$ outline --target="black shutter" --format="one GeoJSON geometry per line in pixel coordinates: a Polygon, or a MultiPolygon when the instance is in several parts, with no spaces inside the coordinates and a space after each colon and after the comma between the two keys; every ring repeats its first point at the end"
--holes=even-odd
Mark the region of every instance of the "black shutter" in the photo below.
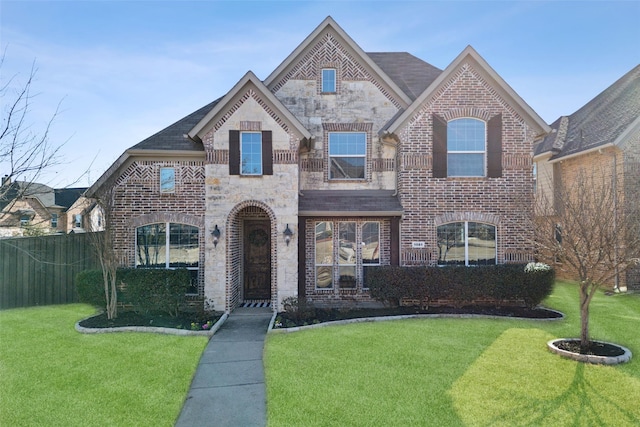
{"type": "Polygon", "coordinates": [[[433,152],[432,161],[433,159],[432,173],[434,178],[443,178],[447,177],[447,122],[442,118],[434,114],[432,115],[433,127],[433,152]]]}
{"type": "Polygon", "coordinates": [[[272,131],[262,131],[262,155],[263,171],[263,175],[273,175],[273,165],[272,142],[272,131]]]}
{"type": "Polygon", "coordinates": [[[237,130],[229,130],[229,175],[240,175],[240,132],[237,130]]]}
{"type": "Polygon", "coordinates": [[[487,176],[490,178],[498,178],[502,177],[502,123],[501,114],[497,114],[488,121],[487,128],[487,176]]]}

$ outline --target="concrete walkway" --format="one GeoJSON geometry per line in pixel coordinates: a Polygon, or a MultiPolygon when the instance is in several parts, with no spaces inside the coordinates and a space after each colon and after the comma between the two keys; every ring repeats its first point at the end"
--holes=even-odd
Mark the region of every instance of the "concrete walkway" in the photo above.
{"type": "Polygon", "coordinates": [[[262,357],[265,337],[272,314],[271,308],[237,308],[229,316],[226,321],[210,340],[201,358],[184,405],[176,423],[177,427],[225,426],[262,427],[266,425],[266,393],[262,357]]]}

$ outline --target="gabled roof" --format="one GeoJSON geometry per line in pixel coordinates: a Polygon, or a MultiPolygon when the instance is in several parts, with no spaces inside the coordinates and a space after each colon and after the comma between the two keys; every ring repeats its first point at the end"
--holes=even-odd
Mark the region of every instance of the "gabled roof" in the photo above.
{"type": "Polygon", "coordinates": [[[36,199],[44,208],[69,208],[82,194],[87,188],[69,188],[55,189],[44,184],[24,181],[17,181],[9,184],[9,188],[2,190],[3,196],[0,200],[0,211],[17,198],[27,199],[28,198],[36,199]]]}
{"type": "Polygon", "coordinates": [[[402,125],[414,115],[418,109],[434,95],[443,83],[455,73],[463,63],[468,62],[472,64],[477,71],[481,72],[484,76],[498,92],[521,116],[524,119],[541,134],[549,132],[550,128],[542,119],[488,64],[471,46],[467,46],[454,60],[427,88],[424,92],[418,96],[408,108],[388,125],[384,131],[391,133],[395,133],[402,125]]]}
{"type": "Polygon", "coordinates": [[[188,132],[189,137],[196,140],[200,140],[208,130],[212,123],[219,115],[224,113],[237,96],[242,95],[248,86],[253,86],[260,94],[265,99],[278,111],[280,117],[283,119],[304,138],[311,139],[311,134],[300,122],[267,88],[255,75],[253,72],[249,71],[245,75],[199,122],[188,132]]]}
{"type": "Polygon", "coordinates": [[[355,58],[359,60],[393,92],[397,98],[407,105],[411,104],[411,99],[382,69],[373,59],[368,56],[346,32],[335,22],[331,16],[328,16],[267,78],[264,82],[269,89],[284,77],[291,67],[304,55],[305,51],[313,46],[316,42],[318,38],[328,31],[330,31],[341,39],[341,42],[344,47],[351,51],[355,58]]]}
{"type": "Polygon", "coordinates": [[[85,192],[87,188],[64,188],[62,189],[55,189],[55,205],[66,208],[67,209],[73,205],[77,200],[85,192]]]}
{"type": "Polygon", "coordinates": [[[551,125],[552,131],[535,147],[535,155],[546,153],[554,154],[550,159],[557,159],[600,148],[605,145],[619,145],[625,142],[627,134],[634,129],[640,130],[640,64],[631,70],[578,110],[569,116],[563,116],[551,125]]]}

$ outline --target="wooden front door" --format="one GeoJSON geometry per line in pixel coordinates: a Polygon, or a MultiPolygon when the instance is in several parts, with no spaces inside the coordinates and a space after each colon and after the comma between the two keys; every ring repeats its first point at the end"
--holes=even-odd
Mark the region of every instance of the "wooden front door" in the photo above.
{"type": "Polygon", "coordinates": [[[270,225],[269,221],[249,221],[244,221],[244,299],[271,299],[271,254],[270,225]]]}

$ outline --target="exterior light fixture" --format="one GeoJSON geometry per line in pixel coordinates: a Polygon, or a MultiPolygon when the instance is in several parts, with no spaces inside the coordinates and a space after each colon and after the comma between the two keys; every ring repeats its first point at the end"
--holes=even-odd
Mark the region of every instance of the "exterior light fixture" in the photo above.
{"type": "Polygon", "coordinates": [[[211,232],[211,233],[213,237],[213,241],[214,247],[217,247],[218,242],[221,234],[221,232],[217,225],[218,224],[216,224],[211,232]]]}
{"type": "Polygon", "coordinates": [[[289,246],[291,239],[292,234],[293,236],[293,232],[289,227],[287,223],[286,228],[283,233],[285,242],[287,246],[289,246]]]}

